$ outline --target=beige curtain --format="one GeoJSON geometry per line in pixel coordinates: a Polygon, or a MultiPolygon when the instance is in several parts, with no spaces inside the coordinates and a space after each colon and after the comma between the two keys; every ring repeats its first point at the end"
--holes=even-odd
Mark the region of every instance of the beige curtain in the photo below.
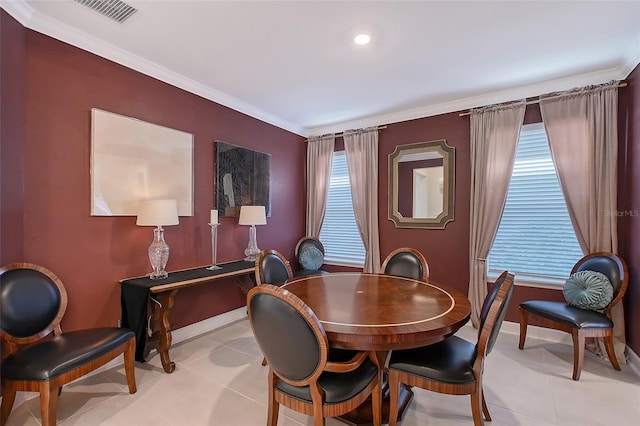
{"type": "Polygon", "coordinates": [[[327,198],[330,182],[332,159],[335,143],[335,135],[331,134],[318,137],[312,137],[308,139],[307,148],[307,186],[306,221],[306,235],[318,238],[319,236],[325,213],[327,198]]]}
{"type": "MultiPolygon", "coordinates": [[[[559,179],[578,241],[585,254],[601,251],[616,253],[618,249],[617,228],[617,154],[618,150],[617,117],[617,91],[618,81],[605,84],[586,87],[540,97],[540,107],[552,154],[556,167],[559,179]]],[[[619,363],[626,363],[624,352],[625,348],[623,304],[618,303],[612,313],[615,326],[614,331],[614,347],[619,363]]],[[[590,345],[592,350],[606,358],[606,352],[603,345],[590,345]]]]}
{"type": "Polygon", "coordinates": [[[345,131],[343,135],[349,173],[355,218],[366,252],[365,262],[363,272],[376,273],[380,271],[380,259],[378,221],[378,127],[373,127],[362,130],[345,131]]]}
{"type": "Polygon", "coordinates": [[[471,161],[470,249],[470,270],[469,297],[472,307],[472,324],[478,327],[481,308],[487,293],[487,281],[486,260],[500,222],[512,173],[518,138],[523,121],[526,104],[523,100],[512,103],[486,107],[472,110],[470,117],[471,139],[470,149],[471,161]]]}

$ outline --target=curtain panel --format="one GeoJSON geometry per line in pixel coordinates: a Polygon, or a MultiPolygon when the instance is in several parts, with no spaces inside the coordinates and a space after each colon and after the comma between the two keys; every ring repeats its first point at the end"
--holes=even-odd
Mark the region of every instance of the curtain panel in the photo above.
{"type": "Polygon", "coordinates": [[[343,135],[347,160],[355,218],[366,252],[365,262],[363,272],[370,273],[377,273],[380,269],[380,258],[378,220],[378,126],[365,129],[345,131],[343,135]]]}
{"type": "MultiPolygon", "coordinates": [[[[614,81],[604,84],[584,87],[540,97],[540,107],[557,173],[577,239],[584,254],[596,252],[618,252],[617,222],[617,174],[618,134],[617,129],[618,81],[614,81]]],[[[612,310],[614,325],[614,349],[619,363],[626,364],[623,303],[618,303],[612,310]]],[[[598,344],[588,345],[591,350],[606,358],[604,344],[599,339],[598,344]]]]}
{"type": "Polygon", "coordinates": [[[331,134],[318,137],[312,137],[308,139],[306,164],[307,168],[306,183],[307,189],[306,212],[306,235],[318,238],[324,218],[329,188],[332,163],[332,159],[335,143],[335,135],[331,134]]]}
{"type": "Polygon", "coordinates": [[[486,259],[498,229],[505,203],[514,163],[516,149],[526,107],[525,99],[511,103],[485,107],[472,110],[470,116],[470,129],[471,133],[470,148],[471,161],[470,214],[470,256],[469,263],[470,271],[469,294],[472,310],[472,325],[478,327],[481,308],[487,293],[487,282],[486,259]]]}

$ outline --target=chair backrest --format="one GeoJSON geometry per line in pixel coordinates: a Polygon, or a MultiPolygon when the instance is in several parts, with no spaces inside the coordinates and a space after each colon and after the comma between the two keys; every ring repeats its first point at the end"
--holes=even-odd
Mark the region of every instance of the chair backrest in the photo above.
{"type": "Polygon", "coordinates": [[[60,279],[50,271],[45,268],[30,263],[15,263],[0,267],[0,327],[3,338],[19,345],[31,343],[53,332],[61,333],[59,324],[65,312],[67,304],[67,293],[60,279]]]}
{"type": "Polygon", "coordinates": [[[404,277],[418,280],[427,281],[429,277],[429,269],[425,258],[418,250],[406,247],[402,247],[397,249],[390,253],[384,261],[381,269],[384,274],[404,277]]]}
{"type": "Polygon", "coordinates": [[[256,257],[256,268],[255,273],[257,285],[266,284],[283,284],[294,276],[288,261],[282,254],[275,250],[264,250],[256,257]]]}
{"type": "Polygon", "coordinates": [[[294,253],[295,257],[299,262],[299,255],[305,248],[310,247],[314,247],[321,251],[324,256],[325,252],[325,249],[321,241],[314,237],[309,236],[305,236],[300,239],[297,244],[294,253]]]}
{"type": "Polygon", "coordinates": [[[628,285],[628,271],[626,263],[623,259],[613,253],[603,252],[597,252],[586,255],[576,263],[571,272],[572,275],[577,272],[588,270],[603,273],[609,280],[614,288],[614,297],[609,306],[613,306],[616,303],[623,297],[628,285]]]}
{"type": "Polygon", "coordinates": [[[498,278],[490,291],[484,300],[480,315],[480,324],[478,332],[477,354],[483,357],[490,353],[493,348],[506,313],[513,291],[514,275],[504,271],[498,278]]]}
{"type": "Polygon", "coordinates": [[[328,353],[328,340],[320,321],[305,303],[287,290],[273,285],[263,285],[252,288],[247,294],[247,306],[250,324],[257,342],[269,365],[277,376],[286,382],[298,386],[303,386],[318,378],[326,364],[328,353]]]}

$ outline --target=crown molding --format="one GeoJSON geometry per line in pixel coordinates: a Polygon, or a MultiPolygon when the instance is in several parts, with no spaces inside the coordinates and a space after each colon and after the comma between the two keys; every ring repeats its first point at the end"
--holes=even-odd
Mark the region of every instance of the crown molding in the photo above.
{"type": "Polygon", "coordinates": [[[640,62],[640,54],[636,60],[630,58],[618,67],[589,73],[585,73],[547,81],[498,91],[490,92],[480,95],[432,105],[385,114],[378,115],[356,120],[342,122],[324,126],[313,127],[306,129],[309,135],[318,135],[341,132],[345,130],[395,123],[442,114],[466,110],[473,108],[526,98],[534,97],[553,92],[567,90],[577,87],[603,83],[613,80],[624,80],[640,62]]]}
{"type": "Polygon", "coordinates": [[[161,66],[71,27],[34,10],[23,0],[0,0],[0,6],[24,26],[72,45],[177,87],[257,119],[304,137],[339,132],[346,130],[400,122],[470,109],[476,107],[536,96],[543,94],[594,84],[599,84],[612,80],[624,80],[640,62],[640,36],[631,46],[626,57],[617,67],[590,73],[586,73],[508,89],[486,93],[481,95],[414,108],[329,124],[325,126],[306,127],[290,122],[161,66]]]}
{"type": "Polygon", "coordinates": [[[306,131],[303,127],[275,116],[260,109],[214,89],[111,44],[105,42],[87,33],[78,30],[32,9],[24,0],[4,1],[0,3],[3,8],[23,25],[28,28],[64,42],[154,78],[257,119],[302,136],[306,136],[306,131]]]}

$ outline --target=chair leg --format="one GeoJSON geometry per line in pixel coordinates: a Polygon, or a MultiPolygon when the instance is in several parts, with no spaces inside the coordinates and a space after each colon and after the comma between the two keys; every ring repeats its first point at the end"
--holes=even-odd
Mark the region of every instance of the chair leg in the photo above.
{"type": "Polygon", "coordinates": [[[521,307],[519,307],[520,327],[519,344],[518,346],[521,351],[524,347],[524,345],[526,337],[528,321],[528,312],[526,311],[521,307]]]}
{"type": "Polygon", "coordinates": [[[47,382],[41,382],[39,387],[40,397],[40,406],[42,426],[55,426],[56,424],[58,400],[58,393],[61,387],[52,381],[47,382]]]}
{"type": "Polygon", "coordinates": [[[5,387],[3,387],[2,392],[2,400],[0,410],[0,425],[3,426],[5,425],[11,412],[15,399],[17,391],[13,389],[8,389],[5,387]]]}
{"type": "Polygon", "coordinates": [[[277,426],[279,410],[279,404],[275,398],[275,390],[274,388],[276,384],[274,374],[271,370],[269,373],[269,379],[268,402],[268,417],[267,426],[277,426]]]}
{"type": "Polygon", "coordinates": [[[389,426],[395,426],[397,422],[398,414],[399,393],[399,389],[400,385],[398,374],[396,371],[390,370],[388,378],[388,384],[390,396],[389,415],[389,426]]]}
{"type": "Polygon", "coordinates": [[[573,379],[575,381],[579,381],[584,361],[585,341],[586,339],[584,333],[579,329],[574,329],[572,332],[572,337],[574,348],[574,356],[573,379]]]}
{"type": "Polygon", "coordinates": [[[478,387],[475,392],[470,395],[471,403],[472,414],[473,418],[474,426],[484,426],[484,420],[482,416],[482,411],[483,399],[482,388],[478,387]]]}
{"type": "Polygon", "coordinates": [[[485,400],[484,391],[482,393],[482,410],[484,414],[485,419],[488,421],[492,421],[492,419],[489,412],[488,407],[485,400]]]}
{"type": "Polygon", "coordinates": [[[614,348],[613,335],[603,337],[606,351],[610,361],[614,369],[621,372],[621,369],[616,356],[614,348]]]}
{"type": "Polygon", "coordinates": [[[126,377],[129,390],[130,394],[133,394],[137,392],[137,389],[135,375],[135,368],[134,364],[135,356],[135,339],[131,338],[124,354],[124,361],[126,377]]]}

